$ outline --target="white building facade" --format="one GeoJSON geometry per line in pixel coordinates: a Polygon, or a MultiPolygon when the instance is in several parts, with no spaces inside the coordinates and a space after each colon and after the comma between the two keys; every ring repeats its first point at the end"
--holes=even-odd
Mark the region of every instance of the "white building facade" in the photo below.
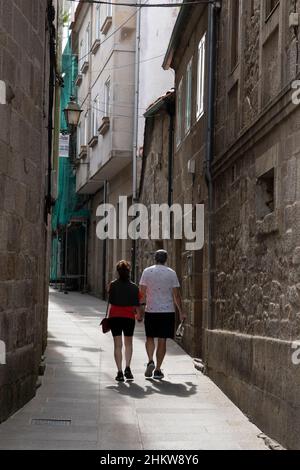
{"type": "MultiPolygon", "coordinates": [[[[78,54],[78,75],[76,81],[78,89],[78,102],[82,112],[77,134],[76,189],[78,193],[87,195],[91,212],[88,249],[88,283],[92,294],[104,297],[105,287],[115,276],[115,264],[120,259],[133,260],[132,240],[110,240],[105,243],[97,239],[96,232],[97,219],[96,214],[97,207],[105,201],[117,207],[119,196],[127,196],[130,205],[133,194],[133,163],[143,147],[144,127],[144,113],[149,105],[173,86],[173,74],[163,70],[161,65],[179,8],[141,8],[117,5],[115,0],[110,4],[87,3],[80,0],[76,10],[74,20],[71,25],[73,46],[73,51],[78,54]],[[139,21],[141,26],[139,41],[137,35],[139,21]],[[139,63],[139,77],[136,72],[136,63],[139,63]],[[135,155],[135,142],[137,142],[137,155],[135,155]],[[139,56],[136,52],[139,44],[139,56]],[[136,96],[140,97],[136,103],[136,96]]],[[[126,3],[135,3],[133,0],[126,3]]]]}

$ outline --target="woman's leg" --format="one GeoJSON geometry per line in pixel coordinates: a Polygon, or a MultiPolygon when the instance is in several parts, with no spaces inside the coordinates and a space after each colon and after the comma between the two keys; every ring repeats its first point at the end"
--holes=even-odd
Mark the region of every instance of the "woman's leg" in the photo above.
{"type": "Polygon", "coordinates": [[[114,338],[114,356],[118,371],[122,371],[122,345],[123,347],[122,340],[122,336],[117,336],[115,337],[114,338]]]}
{"type": "Polygon", "coordinates": [[[124,337],[125,347],[125,351],[126,367],[130,367],[132,358],[133,350],[133,337],[131,336],[126,336],[124,337]]]}

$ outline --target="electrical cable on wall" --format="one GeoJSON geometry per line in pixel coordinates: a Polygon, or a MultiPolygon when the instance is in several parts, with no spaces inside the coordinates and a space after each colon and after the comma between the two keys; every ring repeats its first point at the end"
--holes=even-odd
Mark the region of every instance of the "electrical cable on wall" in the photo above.
{"type": "MultiPolygon", "coordinates": [[[[149,4],[149,3],[142,5],[142,7],[159,8],[165,8],[180,7],[188,5],[191,6],[205,4],[213,4],[217,2],[214,0],[197,0],[195,1],[173,3],[149,4]]],[[[123,2],[119,3],[99,0],[82,0],[81,3],[106,5],[119,6],[133,7],[135,8],[140,7],[140,4],[136,3],[127,3],[123,2]]],[[[73,2],[77,0],[69,0],[73,2]]]]}

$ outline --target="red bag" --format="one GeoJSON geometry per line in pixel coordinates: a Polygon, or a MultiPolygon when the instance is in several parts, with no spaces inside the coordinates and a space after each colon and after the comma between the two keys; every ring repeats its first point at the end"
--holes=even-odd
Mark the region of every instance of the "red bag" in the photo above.
{"type": "Polygon", "coordinates": [[[102,328],[102,332],[105,334],[109,332],[111,328],[110,328],[108,315],[109,307],[109,303],[107,303],[107,307],[106,314],[105,318],[101,321],[100,325],[102,328]]]}

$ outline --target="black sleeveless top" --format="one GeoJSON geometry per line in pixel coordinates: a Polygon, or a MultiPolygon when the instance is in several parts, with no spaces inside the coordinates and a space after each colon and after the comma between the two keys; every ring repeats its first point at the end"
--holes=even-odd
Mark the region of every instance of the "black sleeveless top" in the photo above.
{"type": "Polygon", "coordinates": [[[109,291],[109,302],[111,305],[128,307],[126,306],[140,306],[139,295],[139,289],[137,285],[129,280],[125,281],[120,279],[117,279],[111,283],[109,291]]]}

